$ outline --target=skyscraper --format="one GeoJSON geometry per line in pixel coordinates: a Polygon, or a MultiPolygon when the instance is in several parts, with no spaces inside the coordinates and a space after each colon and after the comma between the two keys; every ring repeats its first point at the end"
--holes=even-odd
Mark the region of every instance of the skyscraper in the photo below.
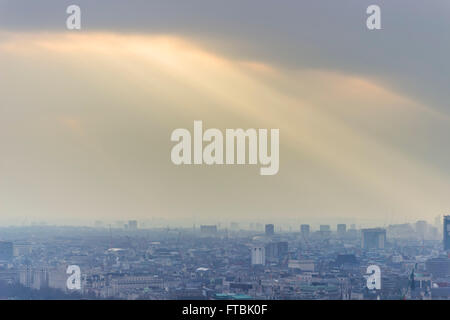
{"type": "Polygon", "coordinates": [[[272,224],[266,224],[265,227],[265,234],[266,236],[270,236],[274,235],[274,225],[272,224]]]}
{"type": "Polygon", "coordinates": [[[266,244],[265,247],[265,255],[268,260],[271,259],[280,259],[285,258],[288,254],[288,242],[286,241],[280,241],[276,242],[271,242],[266,244]]]}
{"type": "Polygon", "coordinates": [[[251,249],[251,264],[254,265],[265,265],[265,247],[263,246],[253,246],[251,249]]]}
{"type": "Polygon", "coordinates": [[[346,232],[346,224],[338,224],[337,227],[337,232],[338,236],[342,237],[345,236],[346,232]]]}
{"type": "Polygon", "coordinates": [[[362,241],[361,245],[363,249],[383,249],[385,248],[386,236],[386,230],[381,228],[373,228],[369,229],[362,229],[362,241]]]}
{"type": "Polygon", "coordinates": [[[128,228],[131,230],[137,230],[138,226],[138,224],[136,220],[130,220],[128,223],[128,228]]]}
{"type": "Polygon", "coordinates": [[[310,225],[308,224],[302,224],[300,228],[301,234],[304,237],[308,237],[310,232],[310,225]]]}
{"type": "Polygon", "coordinates": [[[0,241],[0,261],[8,261],[12,259],[13,257],[13,243],[11,242],[4,241],[0,241]]]}
{"type": "Polygon", "coordinates": [[[320,225],[318,234],[319,234],[321,238],[325,239],[329,239],[331,235],[331,229],[330,225],[320,225]]]}
{"type": "Polygon", "coordinates": [[[443,233],[444,250],[450,251],[450,215],[446,215],[448,216],[444,216],[443,233]]]}

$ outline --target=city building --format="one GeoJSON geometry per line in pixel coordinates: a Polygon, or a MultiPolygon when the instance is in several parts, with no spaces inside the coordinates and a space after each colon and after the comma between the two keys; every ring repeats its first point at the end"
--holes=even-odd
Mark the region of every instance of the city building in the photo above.
{"type": "Polygon", "coordinates": [[[28,266],[19,271],[19,281],[23,286],[38,290],[48,287],[48,271],[44,268],[33,268],[28,266]]]}
{"type": "Polygon", "coordinates": [[[358,235],[358,231],[354,226],[353,224],[348,231],[347,229],[346,236],[349,239],[356,239],[358,235]]]}
{"type": "Polygon", "coordinates": [[[275,260],[282,259],[286,257],[288,253],[288,242],[284,241],[279,241],[277,242],[271,242],[265,245],[265,255],[267,260],[275,260]]]}
{"type": "Polygon", "coordinates": [[[437,258],[432,258],[427,260],[425,264],[426,268],[426,271],[431,274],[433,279],[444,278],[449,277],[450,275],[450,258],[446,257],[439,257],[437,258]]]}
{"type": "Polygon", "coordinates": [[[304,237],[308,237],[310,233],[310,225],[308,224],[302,224],[300,227],[300,231],[302,236],[304,237]]]}
{"type": "Polygon", "coordinates": [[[25,256],[26,256],[32,253],[32,245],[29,243],[14,243],[13,246],[13,253],[14,257],[25,256]]]}
{"type": "Polygon", "coordinates": [[[339,237],[342,237],[346,235],[346,224],[338,224],[337,227],[337,233],[339,237]]]}
{"type": "Polygon", "coordinates": [[[273,236],[274,234],[274,225],[272,224],[266,224],[265,227],[265,235],[268,236],[273,236]]]}
{"type": "Polygon", "coordinates": [[[136,290],[150,288],[148,289],[157,288],[162,289],[164,284],[162,279],[157,276],[149,275],[136,275],[132,276],[122,276],[114,277],[111,281],[112,291],[114,296],[119,296],[123,294],[136,291],[136,290]]]}
{"type": "Polygon", "coordinates": [[[128,229],[131,230],[137,230],[138,226],[138,222],[135,220],[132,220],[128,221],[128,229]]]}
{"type": "Polygon", "coordinates": [[[338,254],[338,255],[334,263],[335,266],[341,269],[351,269],[359,266],[359,262],[355,255],[353,254],[338,254]]]}
{"type": "Polygon", "coordinates": [[[67,291],[67,280],[69,275],[66,272],[67,269],[63,266],[58,266],[57,268],[53,268],[50,270],[48,270],[48,287],[51,288],[58,289],[63,291],[67,291]]]}
{"type": "Polygon", "coordinates": [[[13,257],[13,244],[12,242],[4,241],[0,241],[0,261],[10,261],[13,257]]]}
{"type": "Polygon", "coordinates": [[[215,225],[202,225],[201,224],[200,229],[201,234],[206,235],[213,235],[217,234],[217,226],[215,225]]]}
{"type": "Polygon", "coordinates": [[[320,225],[318,233],[321,239],[326,239],[330,238],[331,234],[331,229],[330,225],[320,225]]]}
{"type": "Polygon", "coordinates": [[[313,260],[289,260],[288,264],[288,268],[292,269],[296,269],[305,272],[314,272],[315,270],[315,264],[313,260]]]}
{"type": "Polygon", "coordinates": [[[386,238],[386,230],[381,228],[372,228],[368,229],[362,229],[362,235],[361,246],[362,248],[367,250],[372,249],[383,249],[385,248],[386,238]]]}
{"type": "Polygon", "coordinates": [[[266,261],[265,254],[265,247],[263,246],[253,246],[251,249],[251,264],[254,265],[265,265],[266,261]]]}
{"type": "Polygon", "coordinates": [[[444,250],[450,251],[450,215],[446,215],[448,216],[444,216],[443,232],[444,250]]]}

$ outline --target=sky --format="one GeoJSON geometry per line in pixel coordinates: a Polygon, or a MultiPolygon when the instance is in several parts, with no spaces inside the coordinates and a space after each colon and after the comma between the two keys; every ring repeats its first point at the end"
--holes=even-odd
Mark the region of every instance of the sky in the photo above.
{"type": "Polygon", "coordinates": [[[450,89],[450,4],[447,0],[419,1],[363,1],[359,0],[273,1],[77,1],[82,13],[81,31],[66,30],[66,8],[72,1],[0,1],[0,223],[27,223],[46,220],[59,222],[164,218],[177,222],[215,223],[233,221],[273,222],[277,223],[336,222],[383,225],[423,219],[432,222],[437,215],[448,214],[450,209],[450,89]],[[274,176],[259,176],[259,166],[175,166],[170,159],[172,131],[177,128],[193,129],[193,120],[202,120],[204,128],[280,128],[280,171],[274,176]],[[366,28],[366,7],[375,3],[381,7],[382,30],[370,31],[366,28]]]}

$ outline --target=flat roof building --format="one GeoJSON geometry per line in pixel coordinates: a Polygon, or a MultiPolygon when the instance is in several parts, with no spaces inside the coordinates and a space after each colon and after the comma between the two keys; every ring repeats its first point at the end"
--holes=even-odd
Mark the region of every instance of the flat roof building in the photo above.
{"type": "Polygon", "coordinates": [[[272,224],[266,224],[265,227],[265,235],[268,236],[273,236],[274,234],[274,225],[272,224]]]}
{"type": "Polygon", "coordinates": [[[369,229],[362,229],[362,238],[361,247],[366,250],[371,249],[383,249],[385,248],[386,236],[386,230],[381,228],[371,228],[369,229]]]}
{"type": "Polygon", "coordinates": [[[13,244],[12,242],[4,241],[0,241],[0,261],[8,261],[12,259],[13,257],[13,244]]]}

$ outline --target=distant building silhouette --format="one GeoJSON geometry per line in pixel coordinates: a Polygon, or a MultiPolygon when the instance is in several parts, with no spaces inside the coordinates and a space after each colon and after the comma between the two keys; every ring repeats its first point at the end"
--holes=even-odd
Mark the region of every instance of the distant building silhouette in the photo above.
{"type": "Polygon", "coordinates": [[[200,229],[201,234],[209,235],[213,235],[217,234],[217,226],[215,225],[202,225],[201,224],[200,229]]]}
{"type": "Polygon", "coordinates": [[[133,230],[137,230],[138,226],[138,224],[136,220],[130,220],[128,223],[128,229],[133,230]]]}
{"type": "Polygon", "coordinates": [[[330,225],[320,225],[318,235],[323,239],[329,239],[331,235],[331,229],[330,225]]]}
{"type": "Polygon", "coordinates": [[[251,264],[254,265],[265,265],[265,247],[263,246],[253,246],[251,249],[251,264]]]}
{"type": "Polygon", "coordinates": [[[450,251],[450,215],[446,215],[448,216],[444,216],[443,236],[444,246],[444,250],[450,251]]]}
{"type": "Polygon", "coordinates": [[[8,261],[12,259],[13,257],[13,244],[12,242],[4,241],[0,241],[0,261],[8,261]]]}
{"type": "Polygon", "coordinates": [[[280,241],[276,242],[271,242],[265,245],[265,253],[266,259],[271,260],[276,260],[285,258],[288,254],[288,242],[286,241],[280,241]]]}
{"type": "Polygon", "coordinates": [[[433,279],[444,278],[450,276],[450,259],[446,257],[438,257],[440,258],[436,258],[428,259],[425,264],[427,272],[431,274],[433,279]]]}
{"type": "Polygon", "coordinates": [[[310,225],[308,224],[302,224],[300,227],[301,235],[304,237],[309,237],[310,231],[310,225]]]}
{"type": "Polygon", "coordinates": [[[265,235],[268,236],[273,236],[274,234],[274,225],[272,224],[266,224],[265,227],[265,235]]]}
{"type": "Polygon", "coordinates": [[[369,229],[362,229],[362,238],[361,247],[364,249],[383,249],[385,248],[386,236],[386,230],[381,228],[373,228],[369,229]]]}
{"type": "Polygon", "coordinates": [[[338,224],[337,227],[337,232],[338,236],[342,237],[345,236],[346,232],[346,224],[338,224]]]}

